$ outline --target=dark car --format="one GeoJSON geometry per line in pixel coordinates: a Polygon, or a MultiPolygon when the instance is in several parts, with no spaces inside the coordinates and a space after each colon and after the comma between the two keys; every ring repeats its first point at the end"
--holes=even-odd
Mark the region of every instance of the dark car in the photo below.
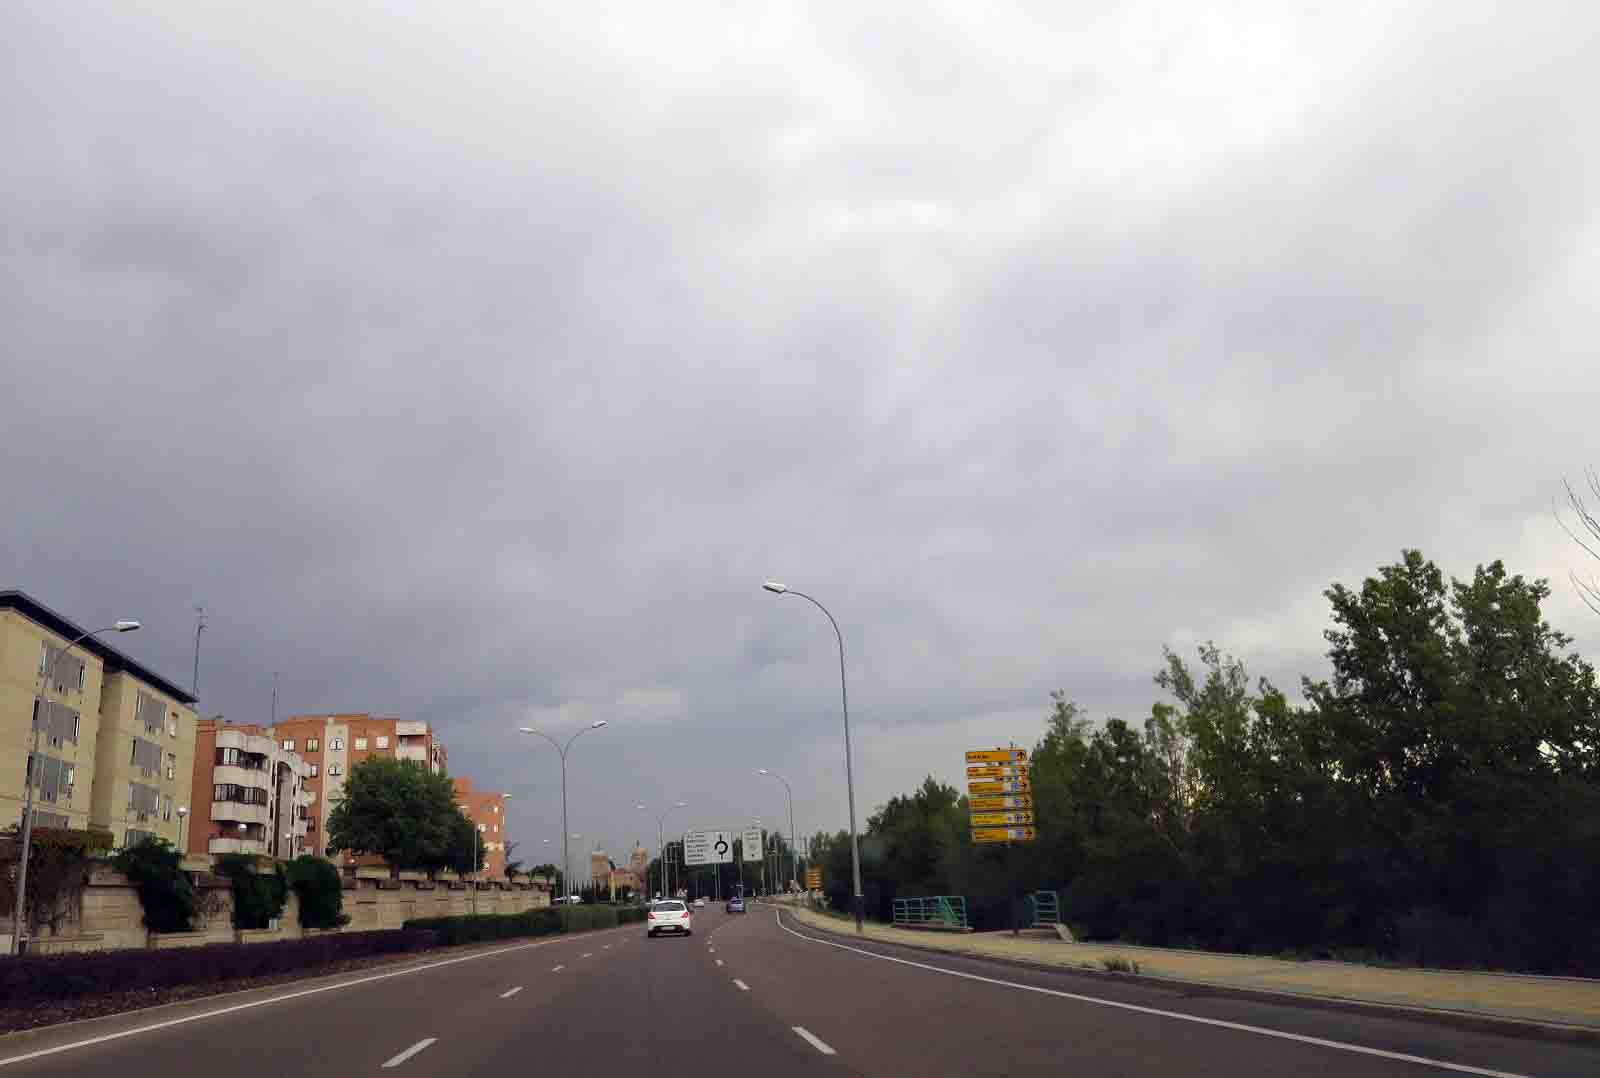
{"type": "Polygon", "coordinates": [[[734,896],[729,899],[726,904],[726,913],[746,913],[746,908],[743,898],[739,896],[734,896]]]}

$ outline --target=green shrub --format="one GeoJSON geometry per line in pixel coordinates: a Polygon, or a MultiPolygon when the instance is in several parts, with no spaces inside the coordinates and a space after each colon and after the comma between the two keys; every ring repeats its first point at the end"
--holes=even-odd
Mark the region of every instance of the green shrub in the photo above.
{"type": "Polygon", "coordinates": [[[266,929],[274,919],[281,916],[287,897],[288,886],[281,868],[274,864],[270,872],[257,871],[259,863],[254,855],[225,854],[217,857],[214,866],[216,874],[227,878],[232,882],[233,902],[233,924],[236,929],[266,929]]]}
{"type": "Polygon", "coordinates": [[[437,943],[433,934],[425,931],[390,930],[352,933],[332,933],[305,939],[245,944],[221,944],[156,951],[136,949],[39,956],[27,955],[0,962],[0,1008],[27,1007],[105,993],[151,990],[286,973],[355,958],[423,950],[437,943]]]}
{"type": "Polygon", "coordinates": [[[403,927],[407,930],[424,930],[436,933],[440,945],[449,946],[500,939],[546,935],[563,931],[561,920],[553,910],[541,909],[517,914],[501,915],[472,915],[411,919],[403,927]]]}
{"type": "Polygon", "coordinates": [[[148,838],[119,852],[113,859],[114,866],[134,885],[142,907],[144,924],[153,932],[189,932],[198,907],[198,898],[188,875],[181,870],[181,853],[163,838],[148,838]]]}
{"type": "Polygon", "coordinates": [[[335,929],[349,923],[350,917],[342,912],[343,887],[337,867],[331,861],[312,855],[303,855],[286,865],[286,879],[297,897],[301,927],[311,929],[335,929]]]}

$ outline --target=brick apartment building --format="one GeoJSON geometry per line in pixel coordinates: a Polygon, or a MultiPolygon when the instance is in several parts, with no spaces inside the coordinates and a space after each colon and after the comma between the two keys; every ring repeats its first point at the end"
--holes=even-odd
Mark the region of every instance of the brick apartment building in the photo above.
{"type": "MultiPolygon", "coordinates": [[[[424,721],[377,716],[366,713],[345,713],[341,714],[291,716],[270,728],[282,752],[298,754],[308,766],[304,786],[309,795],[305,844],[310,852],[326,854],[328,817],[340,797],[349,768],[372,756],[385,756],[417,762],[435,774],[446,770],[446,750],[424,721]]],[[[338,860],[345,864],[357,863],[350,855],[341,853],[338,860]]],[[[362,858],[362,862],[382,863],[376,859],[362,858]]]]}
{"type": "Polygon", "coordinates": [[[28,783],[34,786],[35,826],[106,829],[120,847],[154,835],[177,843],[182,819],[176,809],[187,806],[191,785],[196,726],[193,694],[113,647],[104,636],[90,637],[63,653],[69,643],[93,627],[76,624],[19,590],[0,591],[0,828],[9,828],[21,822],[28,783]],[[40,723],[38,758],[33,753],[33,722],[40,723]],[[41,681],[48,669],[52,682],[41,697],[41,681]]]}
{"type": "Polygon", "coordinates": [[[474,790],[470,778],[460,777],[453,780],[458,805],[463,813],[475,826],[482,836],[484,848],[483,874],[491,878],[504,877],[507,837],[505,815],[505,795],[500,792],[474,790]]]}
{"type": "Polygon", "coordinates": [[[312,795],[306,786],[311,766],[296,752],[284,750],[271,729],[255,724],[233,724],[204,718],[197,723],[189,821],[183,848],[193,854],[252,853],[288,859],[313,851],[306,842],[312,795]]]}

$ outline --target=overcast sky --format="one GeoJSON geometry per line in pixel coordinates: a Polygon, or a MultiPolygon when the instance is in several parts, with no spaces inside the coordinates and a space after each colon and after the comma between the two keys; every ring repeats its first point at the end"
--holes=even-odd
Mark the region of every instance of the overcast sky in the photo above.
{"type": "Polygon", "coordinates": [[[678,825],[779,824],[784,791],[755,767],[788,775],[802,832],[846,823],[836,644],[819,610],[759,589],[775,577],[826,602],[847,638],[859,816],[930,772],[958,782],[962,749],[1038,739],[1056,687],[1100,717],[1147,715],[1162,647],[1214,640],[1287,688],[1324,671],[1325,586],[1358,580],[1414,545],[1458,576],[1493,558],[1556,586],[1547,615],[1586,646],[1600,637],[1565,578],[1586,565],[1551,517],[1562,479],[1600,461],[1595,5],[1585,3],[889,4],[585,4],[144,4],[9,0],[0,11],[1,586],[20,586],[78,622],[143,618],[126,649],[183,684],[191,674],[194,605],[209,611],[199,674],[203,713],[264,722],[278,670],[281,714],[361,709],[429,720],[447,741],[453,772],[510,792],[526,860],[560,846],[559,763],[521,724],[559,734],[608,718],[571,751],[572,830],[615,849],[656,835],[654,809],[685,798],[678,825]]]}

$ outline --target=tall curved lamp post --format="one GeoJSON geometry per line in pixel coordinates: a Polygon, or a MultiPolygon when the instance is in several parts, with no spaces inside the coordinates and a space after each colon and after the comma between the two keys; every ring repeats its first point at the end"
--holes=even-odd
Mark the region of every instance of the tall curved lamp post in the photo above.
{"type": "Polygon", "coordinates": [[[570,861],[568,837],[567,753],[571,746],[582,734],[608,725],[607,720],[601,719],[574,733],[564,744],[553,737],[530,727],[519,727],[520,732],[544,738],[555,746],[560,756],[562,771],[563,834],[563,888],[570,893],[570,861]]]}
{"type": "Polygon", "coordinates": [[[31,753],[25,779],[25,802],[23,814],[20,857],[16,881],[16,893],[10,951],[12,955],[19,954],[27,931],[23,921],[27,879],[33,827],[33,789],[42,771],[39,753],[41,723],[48,719],[49,689],[54,680],[54,672],[61,659],[75,646],[90,637],[109,632],[132,632],[142,627],[138,620],[120,620],[110,626],[83,633],[59,650],[43,664],[40,673],[39,709],[33,721],[31,753]]]}
{"type": "Polygon", "coordinates": [[[846,762],[847,785],[853,880],[853,901],[857,934],[864,933],[864,900],[861,881],[859,847],[856,825],[853,784],[853,771],[848,709],[844,646],[841,632],[835,619],[823,604],[814,598],[774,581],[768,581],[762,585],[764,589],[779,596],[794,595],[807,600],[823,612],[834,629],[838,643],[846,762]]]}

